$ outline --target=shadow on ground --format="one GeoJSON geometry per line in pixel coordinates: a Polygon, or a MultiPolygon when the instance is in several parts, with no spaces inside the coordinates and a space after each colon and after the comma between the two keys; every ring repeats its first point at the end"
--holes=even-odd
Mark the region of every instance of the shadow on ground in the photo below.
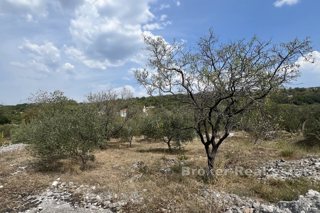
{"type": "Polygon", "coordinates": [[[187,151],[184,149],[174,149],[170,150],[167,148],[150,148],[148,149],[141,149],[137,150],[137,152],[144,153],[155,153],[170,154],[174,155],[179,154],[185,154],[187,151]]]}
{"type": "Polygon", "coordinates": [[[308,150],[312,150],[316,149],[320,150],[320,141],[319,141],[315,139],[302,139],[304,140],[300,140],[295,143],[295,145],[299,147],[300,148],[304,148],[308,150]]]}

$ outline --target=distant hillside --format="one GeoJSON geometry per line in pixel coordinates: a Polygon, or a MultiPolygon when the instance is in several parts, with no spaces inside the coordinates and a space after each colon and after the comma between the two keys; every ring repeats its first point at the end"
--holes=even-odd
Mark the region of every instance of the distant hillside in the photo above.
{"type": "Polygon", "coordinates": [[[284,104],[304,105],[305,104],[320,104],[320,87],[313,87],[311,88],[295,88],[283,89],[272,95],[271,98],[275,103],[284,104]]]}
{"type": "Polygon", "coordinates": [[[16,123],[16,124],[20,123],[22,119],[22,115],[27,109],[31,107],[31,104],[19,104],[17,105],[11,105],[13,106],[5,105],[0,105],[0,124],[11,123],[16,123]]]}
{"type": "MultiPolygon", "coordinates": [[[[271,100],[276,103],[281,104],[292,104],[297,105],[320,104],[320,87],[313,87],[311,88],[296,88],[282,89],[271,95],[271,100]]],[[[180,104],[180,100],[186,99],[187,98],[183,95],[175,96],[169,95],[165,95],[167,96],[144,97],[140,98],[136,98],[137,102],[143,105],[150,106],[152,105],[157,106],[169,106],[169,107],[178,105],[180,104]]]]}
{"type": "MultiPolygon", "coordinates": [[[[320,87],[315,87],[311,88],[296,88],[282,89],[275,93],[271,95],[271,100],[277,104],[302,105],[320,104],[320,87]]],[[[166,95],[164,96],[142,97],[130,99],[130,104],[138,105],[142,108],[144,106],[148,106],[165,107],[169,109],[179,106],[181,106],[181,102],[187,100],[185,95],[172,96],[174,95],[166,95]]],[[[19,124],[23,118],[23,117],[27,113],[31,113],[27,110],[32,111],[32,104],[20,104],[12,106],[0,105],[0,124],[9,123],[14,123],[19,124]]]]}

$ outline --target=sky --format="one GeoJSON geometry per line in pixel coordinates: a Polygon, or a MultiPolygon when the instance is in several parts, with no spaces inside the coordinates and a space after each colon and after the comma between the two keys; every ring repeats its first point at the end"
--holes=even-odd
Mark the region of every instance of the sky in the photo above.
{"type": "Polygon", "coordinates": [[[314,0],[0,0],[0,7],[0,104],[15,104],[27,102],[29,97],[38,91],[50,91],[59,90],[64,91],[67,96],[78,101],[83,101],[90,92],[96,92],[113,88],[119,90],[124,87],[131,90],[135,96],[143,96],[147,93],[136,81],[133,74],[133,70],[144,67],[146,62],[146,55],[143,39],[144,34],[163,37],[166,41],[181,40],[189,47],[194,47],[200,37],[205,35],[211,28],[223,43],[243,39],[248,39],[255,35],[264,40],[271,40],[275,43],[287,42],[295,38],[303,39],[307,36],[312,40],[314,63],[301,62],[301,73],[299,78],[288,86],[293,87],[303,87],[320,86],[320,29],[319,25],[320,15],[320,0],[314,0]]]}

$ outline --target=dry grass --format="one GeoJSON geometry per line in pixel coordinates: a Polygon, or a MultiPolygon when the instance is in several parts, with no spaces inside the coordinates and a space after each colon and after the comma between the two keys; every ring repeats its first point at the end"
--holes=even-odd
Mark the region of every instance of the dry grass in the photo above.
{"type": "MultiPolygon", "coordinates": [[[[125,144],[114,141],[109,143],[105,150],[99,150],[95,151],[96,160],[87,171],[81,171],[78,165],[71,161],[64,161],[57,172],[39,172],[34,165],[35,160],[25,151],[0,155],[0,185],[4,186],[0,191],[0,211],[22,205],[21,201],[24,196],[38,193],[50,185],[56,178],[60,177],[62,181],[69,182],[71,181],[79,185],[95,185],[97,191],[111,191],[118,194],[129,193],[135,191],[141,193],[144,198],[144,205],[130,205],[126,207],[126,212],[162,212],[162,208],[193,212],[218,212],[219,210],[211,200],[206,203],[199,200],[199,190],[205,187],[228,192],[274,201],[284,198],[286,194],[290,194],[289,189],[292,183],[269,183],[265,186],[257,180],[251,177],[230,175],[218,176],[214,182],[209,183],[200,175],[181,176],[182,165],[192,168],[204,168],[206,164],[206,157],[201,143],[197,141],[187,144],[182,151],[172,153],[167,151],[165,144],[161,143],[135,142],[131,149],[125,144]],[[175,164],[170,165],[172,172],[164,175],[159,169],[168,166],[167,162],[175,158],[175,164]],[[144,166],[135,170],[132,165],[139,161],[144,162],[144,166]],[[27,166],[25,171],[13,175],[19,168],[27,166]]],[[[223,169],[230,169],[240,166],[253,169],[267,161],[282,158],[300,158],[310,154],[317,154],[318,152],[304,149],[294,145],[296,138],[287,138],[283,140],[266,142],[255,145],[251,143],[249,138],[244,134],[240,134],[227,140],[222,146],[217,158],[216,167],[223,169]],[[290,154],[283,153],[290,149],[290,154]]],[[[304,181],[300,181],[301,190],[297,192],[302,192],[313,186],[304,181]]]]}
{"type": "Polygon", "coordinates": [[[37,194],[48,186],[48,183],[54,178],[49,175],[38,173],[31,168],[33,160],[26,151],[18,151],[20,152],[0,154],[0,185],[4,186],[0,191],[0,212],[6,212],[6,209],[12,209],[19,206],[23,209],[23,199],[30,195],[37,194]]]}

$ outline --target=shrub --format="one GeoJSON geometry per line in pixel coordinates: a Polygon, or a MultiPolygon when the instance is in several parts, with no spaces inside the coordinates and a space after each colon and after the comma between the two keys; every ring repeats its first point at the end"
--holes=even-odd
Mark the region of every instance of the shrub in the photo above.
{"type": "Polygon", "coordinates": [[[0,114],[0,125],[12,123],[11,122],[5,115],[0,114]]]}
{"type": "Polygon", "coordinates": [[[168,148],[171,152],[172,148],[172,141],[175,148],[180,148],[182,142],[192,141],[195,134],[191,123],[190,125],[190,120],[189,114],[182,109],[178,109],[170,111],[164,108],[161,108],[156,110],[153,114],[148,115],[144,120],[144,123],[142,129],[142,133],[149,138],[152,138],[156,140],[160,140],[164,142],[168,145],[168,148]]]}
{"type": "Polygon", "coordinates": [[[83,104],[79,105],[72,103],[61,93],[57,92],[49,94],[40,104],[38,115],[27,124],[25,123],[21,125],[14,136],[14,142],[21,142],[30,144],[34,155],[38,157],[44,165],[48,166],[55,165],[59,160],[69,158],[80,160],[82,168],[85,168],[87,161],[95,159],[91,153],[91,151],[103,140],[104,132],[103,126],[100,122],[101,118],[95,106],[91,104],[83,104]]]}
{"type": "Polygon", "coordinates": [[[314,116],[306,121],[305,126],[303,131],[304,135],[307,139],[315,140],[319,142],[320,142],[320,112],[319,114],[314,116]]]}
{"type": "Polygon", "coordinates": [[[254,109],[247,113],[240,120],[239,125],[240,129],[247,131],[250,134],[256,144],[260,139],[265,140],[270,140],[276,137],[277,133],[279,129],[279,120],[281,120],[281,116],[279,116],[278,110],[277,106],[273,104],[269,101],[267,100],[260,108],[254,109]]]}
{"type": "Polygon", "coordinates": [[[17,125],[11,124],[3,124],[5,125],[0,125],[0,137],[3,138],[10,139],[13,131],[17,128],[17,125]]]}

